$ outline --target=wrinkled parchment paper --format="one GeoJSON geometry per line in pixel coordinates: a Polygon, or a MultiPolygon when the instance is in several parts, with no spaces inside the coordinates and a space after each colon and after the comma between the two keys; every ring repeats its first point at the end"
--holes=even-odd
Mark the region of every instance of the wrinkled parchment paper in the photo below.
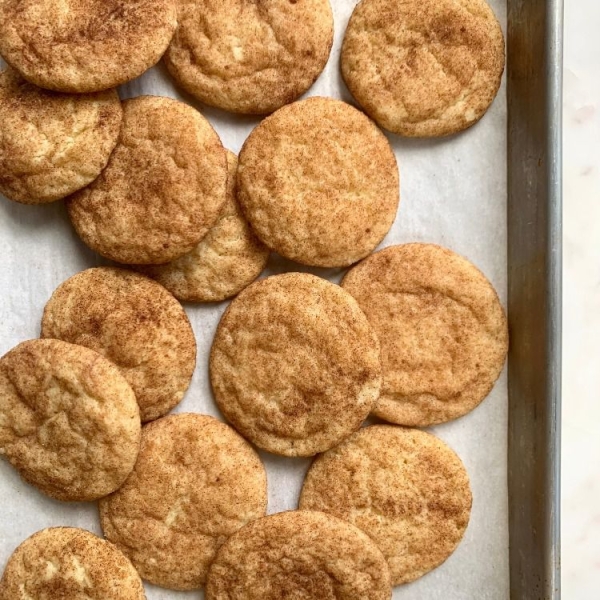
{"type": "MultiPolygon", "coordinates": [[[[412,241],[435,242],[459,252],[475,263],[494,284],[504,304],[506,295],[506,105],[504,85],[484,119],[464,133],[442,140],[406,140],[389,134],[400,168],[401,200],[396,222],[380,247],[412,241]]],[[[457,451],[470,473],[474,499],[470,523],[460,547],[442,566],[412,584],[394,588],[393,600],[508,600],[507,464],[506,459],[507,396],[505,372],[488,398],[472,413],[458,420],[431,429],[457,451]]],[[[46,206],[22,206],[0,197],[0,350],[2,354],[24,339],[38,337],[43,307],[55,288],[70,275],[105,262],[80,242],[71,228],[62,201],[46,206]]],[[[62,525],[78,526],[101,534],[95,503],[67,504],[50,500],[22,481],[6,460],[0,460],[0,563],[2,570],[10,554],[23,539],[41,528],[62,525]]],[[[120,90],[122,98],[146,94],[173,96],[197,106],[216,128],[225,146],[236,152],[259,119],[231,115],[201,106],[175,87],[160,64],[120,90]]],[[[197,367],[189,391],[175,412],[198,412],[220,416],[211,395],[207,364],[212,337],[227,303],[211,305],[185,305],[198,341],[197,367]]],[[[290,459],[261,453],[268,472],[270,513],[296,508],[298,495],[310,459],[290,459]]],[[[343,34],[354,4],[352,0],[332,0],[335,22],[335,42],[328,66],[308,95],[327,95],[353,102],[339,74],[339,55],[343,34]]],[[[272,255],[266,274],[305,269],[339,283],[343,270],[307,269],[272,255]]],[[[203,597],[201,592],[174,592],[146,585],[149,600],[179,600],[203,597]]],[[[504,26],[506,19],[506,0],[491,0],[491,4],[504,26]]]]}

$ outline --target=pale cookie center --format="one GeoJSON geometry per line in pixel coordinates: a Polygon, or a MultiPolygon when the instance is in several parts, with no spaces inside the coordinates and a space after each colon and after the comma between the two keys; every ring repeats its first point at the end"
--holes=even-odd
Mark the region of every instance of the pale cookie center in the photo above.
{"type": "Polygon", "coordinates": [[[369,315],[382,341],[382,358],[386,391],[406,396],[429,393],[441,399],[450,398],[457,395],[476,377],[479,370],[483,344],[481,338],[484,329],[469,307],[434,290],[434,292],[388,294],[378,298],[378,313],[369,315]]]}
{"type": "Polygon", "coordinates": [[[206,4],[200,13],[197,6],[191,5],[187,10],[184,8],[180,17],[180,34],[189,50],[194,63],[198,64],[207,75],[226,80],[247,76],[271,68],[276,68],[285,63],[291,63],[292,57],[289,51],[280,41],[268,10],[253,2],[225,2],[225,6],[220,2],[218,10],[212,9],[206,4]],[[235,15],[235,18],[225,18],[226,15],[235,15]]]}
{"type": "MultiPolygon", "coordinates": [[[[380,111],[395,119],[398,114],[398,100],[400,100],[402,117],[410,121],[440,118],[450,109],[460,109],[480,84],[481,55],[487,53],[489,46],[481,32],[482,26],[474,16],[464,10],[440,15],[432,18],[426,23],[394,22],[394,27],[388,26],[381,29],[365,25],[364,33],[359,37],[369,49],[371,55],[373,76],[379,80],[388,93],[387,101],[383,102],[380,111]]],[[[472,112],[465,115],[468,120],[473,120],[476,115],[472,112]]]]}

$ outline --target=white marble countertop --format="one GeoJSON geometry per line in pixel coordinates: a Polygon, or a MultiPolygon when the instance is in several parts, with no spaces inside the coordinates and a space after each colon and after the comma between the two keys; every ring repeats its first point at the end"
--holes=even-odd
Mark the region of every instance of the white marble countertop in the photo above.
{"type": "Polygon", "coordinates": [[[562,486],[562,566],[563,597],[567,600],[594,600],[600,598],[600,41],[598,34],[600,27],[600,4],[595,0],[565,1],[564,107],[564,300],[562,486]]]}

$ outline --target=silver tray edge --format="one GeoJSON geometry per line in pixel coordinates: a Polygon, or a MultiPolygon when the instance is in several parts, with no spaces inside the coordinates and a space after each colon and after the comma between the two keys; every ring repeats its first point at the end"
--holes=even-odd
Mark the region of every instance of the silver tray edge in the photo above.
{"type": "Polygon", "coordinates": [[[563,0],[508,0],[507,72],[508,118],[508,308],[511,343],[508,360],[509,396],[508,464],[510,564],[510,596],[512,600],[560,600],[560,439],[561,359],[562,234],[562,62],[563,0]]]}

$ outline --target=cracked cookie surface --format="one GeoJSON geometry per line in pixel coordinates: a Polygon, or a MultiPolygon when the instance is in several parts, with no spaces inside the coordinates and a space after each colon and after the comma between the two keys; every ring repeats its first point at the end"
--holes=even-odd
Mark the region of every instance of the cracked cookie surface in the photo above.
{"type": "Polygon", "coordinates": [[[181,401],[190,383],[195,368],[196,342],[189,320],[182,306],[163,286],[148,278],[134,272],[108,267],[99,267],[85,270],[69,278],[56,289],[45,307],[42,321],[41,334],[43,338],[55,338],[88,347],[100,353],[117,365],[135,392],[142,420],[149,421],[165,414],[181,401]]]}
{"type": "Polygon", "coordinates": [[[134,393],[116,366],[92,350],[57,340],[27,340],[0,358],[0,451],[19,472],[22,477],[48,495],[59,500],[86,501],[97,499],[112,492],[122,484],[133,468],[139,448],[141,430],[139,412],[134,393]]]}
{"type": "Polygon", "coordinates": [[[342,282],[342,287],[356,299],[378,336],[381,346],[383,385],[374,414],[387,421],[410,426],[426,426],[455,419],[474,409],[490,392],[503,367],[508,347],[508,334],[506,317],[496,292],[484,275],[469,261],[449,250],[436,245],[415,243],[388,247],[370,256],[348,272],[342,282]]]}
{"type": "Polygon", "coordinates": [[[370,536],[382,551],[389,565],[393,586],[413,581],[444,562],[457,547],[468,525],[472,501],[468,475],[459,457],[441,440],[426,432],[387,425],[377,425],[362,429],[339,446],[318,457],[307,473],[301,494],[299,505],[301,509],[322,511],[350,522],[370,536]]]}
{"type": "Polygon", "coordinates": [[[251,133],[240,152],[237,179],[239,201],[255,233],[269,247],[285,257],[307,265],[327,267],[348,266],[370,253],[381,241],[393,224],[399,201],[399,176],[395,157],[387,139],[369,118],[348,104],[329,98],[314,97],[283,107],[262,121],[251,133]]]}
{"type": "Polygon", "coordinates": [[[184,89],[204,103],[234,112],[252,114],[265,114],[293,101],[310,88],[325,66],[331,49],[333,38],[333,17],[329,0],[259,0],[255,2],[244,0],[180,0],[178,7],[178,27],[164,58],[168,70],[184,89]]]}
{"type": "Polygon", "coordinates": [[[390,575],[384,557],[368,536],[350,524],[324,513],[305,511],[288,511],[257,520],[237,532],[222,546],[209,572],[206,593],[207,600],[278,600],[282,598],[294,598],[312,600],[390,600],[391,594],[390,575]]]}
{"type": "Polygon", "coordinates": [[[235,295],[257,278],[265,267],[269,256],[269,251],[255,236],[241,211],[236,197],[235,182],[237,167],[237,157],[228,151],[228,166],[227,199],[216,222],[194,250],[171,262],[163,265],[143,266],[136,269],[151,277],[167,288],[178,300],[196,302],[209,302],[220,301],[235,295]]]}
{"type": "Polygon", "coordinates": [[[0,0],[0,55],[29,81],[41,87],[57,91],[78,93],[98,91],[113,88],[140,75],[157,62],[169,44],[176,27],[176,0],[44,0],[0,0]]]}
{"type": "Polygon", "coordinates": [[[166,588],[180,590],[196,589],[204,585],[208,569],[219,547],[239,528],[265,514],[267,505],[266,472],[258,456],[251,446],[229,426],[211,417],[197,414],[179,414],[163,418],[144,427],[140,452],[134,471],[118,491],[100,502],[100,516],[104,535],[127,555],[144,579],[166,588]]]}
{"type": "Polygon", "coordinates": [[[210,377],[217,404],[225,416],[239,432],[258,446],[273,453],[289,456],[310,456],[334,446],[358,428],[372,409],[377,399],[381,382],[381,371],[378,342],[364,315],[352,297],[338,286],[312,275],[301,273],[287,273],[255,282],[234,299],[220,321],[212,346],[210,358],[210,377]]]}
{"type": "Polygon", "coordinates": [[[110,543],[85,530],[68,527],[56,527],[42,530],[29,537],[11,555],[0,583],[0,600],[145,600],[146,596],[139,576],[127,558],[110,543]]]}
{"type": "Polygon", "coordinates": [[[499,22],[485,0],[409,0],[401,2],[390,0],[362,0],[356,7],[350,19],[343,43],[341,57],[342,75],[350,91],[367,113],[382,127],[400,135],[421,137],[444,136],[466,129],[479,120],[489,107],[498,91],[505,62],[504,39],[499,22]]]}
{"type": "Polygon", "coordinates": [[[116,91],[111,90],[95,94],[77,95],[60,94],[41,89],[25,81],[11,68],[0,71],[0,121],[2,128],[0,139],[0,193],[15,201],[27,204],[42,204],[60,199],[86,186],[98,176],[107,163],[118,138],[122,116],[121,104],[116,91]]]}
{"type": "Polygon", "coordinates": [[[198,111],[183,103],[166,97],[142,96],[123,102],[124,115],[119,139],[106,168],[92,184],[67,199],[67,206],[72,223],[82,240],[99,254],[120,263],[143,264],[158,264],[168,262],[192,250],[215,224],[226,198],[227,166],[226,152],[217,134],[209,123],[198,111]]]}

